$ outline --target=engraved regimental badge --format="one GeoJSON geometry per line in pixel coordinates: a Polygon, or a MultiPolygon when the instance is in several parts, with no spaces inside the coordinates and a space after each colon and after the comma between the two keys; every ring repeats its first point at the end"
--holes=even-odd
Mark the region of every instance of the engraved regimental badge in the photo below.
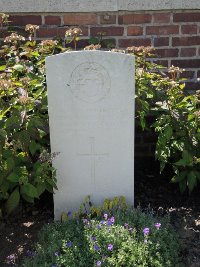
{"type": "Polygon", "coordinates": [[[94,103],[99,101],[105,98],[108,94],[110,90],[110,78],[108,73],[105,68],[101,65],[97,63],[93,62],[88,62],[90,63],[83,63],[77,66],[72,72],[70,79],[70,84],[69,82],[70,89],[74,97],[80,100],[90,103],[94,103]]]}

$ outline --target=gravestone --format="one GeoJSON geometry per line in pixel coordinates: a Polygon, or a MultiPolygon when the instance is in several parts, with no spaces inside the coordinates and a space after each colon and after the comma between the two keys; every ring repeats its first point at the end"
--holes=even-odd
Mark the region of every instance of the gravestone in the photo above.
{"type": "Polygon", "coordinates": [[[54,203],[55,219],[59,219],[62,212],[66,212],[76,210],[83,201],[86,196],[90,194],[93,204],[100,204],[106,197],[111,198],[117,196],[125,196],[128,202],[133,204],[134,200],[134,57],[120,53],[100,51],[79,51],[77,52],[68,52],[48,57],[46,60],[47,74],[48,105],[49,113],[51,148],[51,152],[59,152],[59,155],[54,159],[53,164],[57,171],[57,183],[58,189],[55,193],[54,198],[54,203]]]}

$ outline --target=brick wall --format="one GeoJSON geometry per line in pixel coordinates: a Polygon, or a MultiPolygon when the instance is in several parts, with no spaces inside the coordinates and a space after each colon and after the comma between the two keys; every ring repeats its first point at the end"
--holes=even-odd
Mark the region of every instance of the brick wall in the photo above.
{"type": "MultiPolygon", "coordinates": [[[[14,14],[10,16],[11,25],[16,27],[17,30],[23,34],[24,27],[27,23],[40,25],[40,29],[37,33],[37,39],[53,38],[55,37],[64,38],[65,31],[72,26],[80,26],[84,32],[79,45],[83,46],[88,44],[88,38],[95,37],[100,31],[105,34],[104,39],[110,39],[113,45],[120,48],[125,48],[129,46],[148,46],[150,45],[155,46],[159,61],[165,66],[175,65],[187,69],[183,76],[188,79],[187,88],[192,89],[196,89],[200,87],[197,81],[198,76],[200,76],[199,65],[200,67],[200,11],[178,11],[126,12],[88,13],[54,13],[42,14],[38,13],[32,14],[14,14]]],[[[4,32],[4,36],[8,33],[4,32]]]]}
{"type": "MultiPolygon", "coordinates": [[[[78,26],[82,28],[83,32],[82,40],[80,43],[81,46],[87,45],[89,38],[94,37],[100,32],[105,33],[104,39],[111,39],[115,47],[124,48],[128,46],[155,46],[158,57],[156,60],[167,67],[174,65],[187,69],[183,76],[188,79],[186,87],[191,90],[195,90],[200,88],[197,79],[200,75],[200,11],[175,10],[177,11],[160,11],[126,12],[118,11],[120,12],[92,13],[52,13],[44,14],[37,13],[33,14],[11,14],[10,19],[12,24],[21,34],[25,34],[24,27],[27,23],[40,25],[40,29],[37,33],[37,40],[59,37],[63,39],[66,30],[72,26],[78,26]]],[[[151,155],[154,150],[155,142],[155,136],[150,133],[142,134],[138,127],[136,129],[136,155],[140,156],[144,155],[146,156],[151,155]]],[[[4,27],[1,38],[7,34],[7,29],[4,27]]]]}

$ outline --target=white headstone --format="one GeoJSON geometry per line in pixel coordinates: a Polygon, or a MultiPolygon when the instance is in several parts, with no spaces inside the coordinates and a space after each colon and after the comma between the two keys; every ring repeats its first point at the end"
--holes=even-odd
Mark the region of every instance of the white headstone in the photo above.
{"type": "Polygon", "coordinates": [[[134,57],[129,55],[118,53],[99,51],[80,51],[76,52],[70,52],[48,57],[46,61],[47,73],[48,106],[49,110],[51,148],[51,152],[61,152],[54,160],[53,164],[57,171],[58,190],[54,194],[54,203],[55,219],[59,219],[62,212],[72,211],[78,208],[86,196],[90,195],[94,204],[100,204],[106,197],[110,198],[116,196],[125,196],[128,202],[133,204],[134,200],[134,82],[134,57]]]}

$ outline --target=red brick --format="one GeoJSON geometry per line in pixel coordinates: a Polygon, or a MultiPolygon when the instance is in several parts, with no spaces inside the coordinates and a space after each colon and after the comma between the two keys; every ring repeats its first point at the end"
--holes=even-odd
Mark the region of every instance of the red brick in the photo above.
{"type": "Polygon", "coordinates": [[[153,60],[153,62],[159,65],[166,67],[168,67],[168,60],[153,60]]]}
{"type": "Polygon", "coordinates": [[[184,34],[197,34],[197,25],[182,25],[181,28],[181,33],[184,34]]]}
{"type": "Polygon", "coordinates": [[[154,38],[154,46],[157,47],[164,46],[168,46],[169,44],[169,37],[157,37],[159,38],[154,38]]]}
{"type": "Polygon", "coordinates": [[[174,22],[200,22],[200,13],[198,12],[193,12],[189,13],[178,13],[174,14],[173,19],[174,22]]]}
{"type": "Polygon", "coordinates": [[[156,49],[156,55],[157,55],[164,58],[167,57],[178,57],[178,54],[179,50],[177,49],[156,49]]]}
{"type": "MultiPolygon", "coordinates": [[[[89,41],[86,39],[80,39],[77,43],[77,49],[82,49],[89,45],[89,41]]],[[[66,43],[66,47],[69,47],[74,48],[74,43],[72,42],[67,44],[66,43]]]]}
{"type": "Polygon", "coordinates": [[[60,16],[45,16],[45,24],[48,25],[61,25],[61,20],[60,16]]]}
{"type": "MultiPolygon", "coordinates": [[[[60,37],[64,38],[65,36],[65,32],[70,28],[66,27],[56,27],[54,28],[40,28],[38,32],[37,33],[37,37],[40,38],[47,38],[60,37]]],[[[88,36],[88,28],[86,27],[81,27],[83,34],[83,36],[88,36]]]]}
{"type": "Polygon", "coordinates": [[[127,30],[127,34],[128,36],[143,35],[143,27],[137,26],[129,26],[127,30]]]}
{"type": "Polygon", "coordinates": [[[182,57],[191,57],[196,56],[196,48],[181,48],[180,55],[182,57]]]}
{"type": "Polygon", "coordinates": [[[140,38],[135,39],[119,39],[119,46],[120,48],[124,48],[132,46],[150,46],[151,44],[151,39],[147,38],[140,38]]]}
{"type": "Polygon", "coordinates": [[[41,25],[42,21],[42,20],[41,16],[37,15],[23,15],[25,16],[21,15],[21,16],[14,15],[9,17],[10,25],[19,26],[24,26],[28,24],[30,24],[41,25]]]}
{"type": "Polygon", "coordinates": [[[180,59],[178,60],[172,60],[171,64],[175,66],[177,66],[183,68],[199,68],[200,64],[200,59],[186,59],[182,60],[180,59]]]}
{"type": "Polygon", "coordinates": [[[116,24],[116,15],[112,15],[104,14],[106,15],[101,15],[100,18],[100,24],[116,24]]]}
{"type": "Polygon", "coordinates": [[[199,90],[200,86],[200,83],[198,82],[187,82],[185,85],[185,90],[186,90],[190,93],[194,93],[194,90],[199,90]]]}
{"type": "Polygon", "coordinates": [[[177,25],[169,25],[165,26],[147,26],[146,29],[146,33],[149,35],[161,35],[178,34],[179,32],[179,26],[177,25]]]}
{"type": "Polygon", "coordinates": [[[97,16],[94,14],[83,14],[79,15],[75,14],[69,14],[64,16],[64,24],[67,25],[90,25],[97,24],[97,16]]]}
{"type": "Polygon", "coordinates": [[[170,21],[170,13],[155,13],[157,14],[153,14],[153,21],[156,23],[169,23],[170,21]]]}
{"type": "Polygon", "coordinates": [[[96,36],[100,33],[104,33],[107,36],[122,36],[124,31],[124,28],[123,27],[119,27],[112,26],[108,27],[92,27],[90,31],[91,32],[91,36],[96,36]]]}
{"type": "Polygon", "coordinates": [[[193,71],[185,71],[180,74],[180,78],[193,79],[194,77],[195,72],[193,71]]]}
{"type": "Polygon", "coordinates": [[[172,40],[172,45],[175,46],[185,46],[200,45],[200,36],[191,36],[193,37],[187,36],[189,37],[173,37],[172,40]]]}
{"type": "Polygon", "coordinates": [[[139,14],[131,14],[119,15],[119,24],[137,24],[150,23],[152,19],[152,16],[150,14],[146,14],[143,13],[139,14]]]}

